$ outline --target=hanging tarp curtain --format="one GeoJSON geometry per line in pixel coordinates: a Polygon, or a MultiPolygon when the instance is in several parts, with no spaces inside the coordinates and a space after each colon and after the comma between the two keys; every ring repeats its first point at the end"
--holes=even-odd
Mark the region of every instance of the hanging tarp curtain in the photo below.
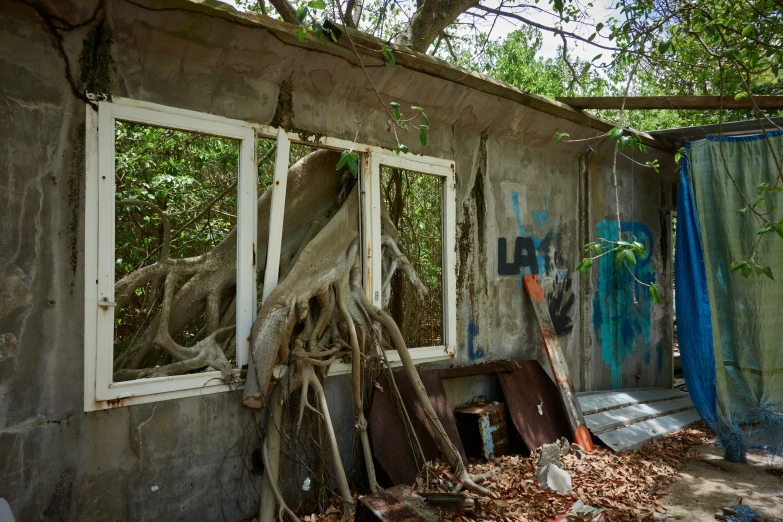
{"type": "MultiPolygon", "coordinates": [[[[713,137],[688,144],[687,157],[683,161],[678,200],[675,272],[675,292],[678,334],[683,371],[690,394],[700,414],[714,429],[730,431],[747,422],[777,422],[778,414],[783,413],[783,239],[773,232],[758,242],[761,225],[750,209],[744,217],[737,215],[739,209],[755,204],[760,197],[757,190],[764,183],[776,183],[783,160],[783,132],[773,132],[745,137],[713,137]],[[760,265],[769,266],[778,281],[754,274],[747,278],[730,271],[732,261],[750,259],[755,249],[755,259],[760,265]]],[[[756,209],[777,221],[783,214],[783,208],[770,210],[772,204],[783,204],[783,193],[775,193],[756,209]]]]}

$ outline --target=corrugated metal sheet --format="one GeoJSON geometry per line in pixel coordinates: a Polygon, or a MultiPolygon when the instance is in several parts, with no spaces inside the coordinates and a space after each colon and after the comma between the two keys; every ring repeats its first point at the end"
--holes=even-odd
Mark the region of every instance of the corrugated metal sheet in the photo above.
{"type": "Polygon", "coordinates": [[[653,439],[659,438],[684,428],[700,419],[687,393],[664,389],[642,389],[638,390],[619,390],[581,394],[578,398],[585,417],[585,421],[590,431],[610,448],[617,452],[637,449],[653,439]]]}

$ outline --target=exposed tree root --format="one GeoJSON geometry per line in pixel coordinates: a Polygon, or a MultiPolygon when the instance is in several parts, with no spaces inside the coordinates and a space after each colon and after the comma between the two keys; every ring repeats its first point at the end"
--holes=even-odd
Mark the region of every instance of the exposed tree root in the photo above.
{"type": "MultiPolygon", "coordinates": [[[[347,519],[354,508],[324,391],[324,380],[331,365],[338,360],[350,361],[355,426],[363,454],[370,491],[378,491],[363,402],[369,379],[367,370],[378,365],[382,351],[378,327],[388,332],[436,439],[463,486],[486,495],[487,490],[476,483],[482,479],[470,475],[432,407],[399,328],[388,313],[369,302],[363,288],[360,250],[358,190],[354,181],[333,169],[340,155],[322,150],[304,158],[290,169],[279,284],[263,303],[251,331],[251,358],[242,403],[251,408],[270,407],[262,453],[266,468],[260,513],[260,522],[271,522],[275,516],[295,520],[278,487],[281,448],[286,424],[298,434],[306,414],[313,415],[322,429],[323,450],[327,451],[347,519]],[[283,402],[296,401],[297,409],[287,424],[283,417],[283,402]],[[275,364],[288,363],[288,373],[278,382],[273,379],[275,364]]],[[[206,255],[183,259],[169,258],[170,227],[165,213],[151,204],[135,201],[118,203],[147,207],[160,215],[164,231],[158,261],[130,274],[115,285],[118,307],[128,303],[132,294],[141,288],[149,289],[146,307],[148,318],[130,349],[115,360],[115,380],[179,374],[208,367],[217,368],[228,379],[234,371],[226,353],[233,354],[234,344],[230,339],[236,304],[234,300],[236,245],[234,232],[206,255]],[[207,322],[198,334],[194,346],[180,346],[171,336],[203,313],[207,322]],[[149,362],[160,358],[161,351],[167,355],[171,363],[149,366],[149,362]]],[[[396,270],[402,270],[422,298],[427,292],[410,262],[399,249],[397,231],[384,210],[382,214],[382,303],[389,299],[389,285],[396,270]]],[[[268,230],[269,196],[259,199],[259,252],[263,252],[268,230]]],[[[265,266],[264,256],[260,256],[259,273],[265,266]]]]}

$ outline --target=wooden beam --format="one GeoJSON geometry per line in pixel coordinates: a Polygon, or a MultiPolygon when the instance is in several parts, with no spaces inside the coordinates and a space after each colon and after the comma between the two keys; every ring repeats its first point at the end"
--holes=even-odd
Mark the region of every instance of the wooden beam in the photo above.
{"type": "MultiPolygon", "coordinates": [[[[759,109],[783,109],[783,96],[754,96],[752,102],[750,98],[735,100],[733,96],[655,96],[643,97],[626,97],[624,108],[629,110],[662,109],[688,109],[705,110],[712,109],[717,110],[722,109],[754,109],[753,101],[759,109]]],[[[622,108],[624,97],[620,96],[610,96],[608,97],[559,97],[555,99],[559,102],[564,103],[576,109],[611,109],[618,110],[622,108]]]]}

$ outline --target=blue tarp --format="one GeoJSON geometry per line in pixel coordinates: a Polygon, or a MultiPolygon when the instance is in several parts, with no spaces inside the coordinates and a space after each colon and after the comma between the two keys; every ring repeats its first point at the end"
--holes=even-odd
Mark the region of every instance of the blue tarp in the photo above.
{"type": "Polygon", "coordinates": [[[746,447],[764,446],[777,452],[783,449],[783,315],[780,310],[783,299],[783,242],[777,234],[759,235],[760,221],[749,205],[774,223],[781,218],[780,195],[766,188],[777,190],[783,149],[783,132],[752,136],[719,138],[711,136],[704,140],[688,144],[686,157],[683,161],[678,200],[678,220],[675,268],[677,326],[683,370],[691,397],[698,411],[716,432],[729,460],[744,460],[746,447]],[[746,278],[731,270],[731,262],[750,259],[762,266],[769,266],[779,281],[773,281],[757,271],[746,278]],[[737,215],[740,208],[747,208],[745,217],[737,215]]]}
{"type": "Polygon", "coordinates": [[[691,399],[702,418],[713,428],[717,427],[716,376],[711,315],[699,224],[692,190],[688,175],[689,160],[686,153],[682,160],[681,177],[677,201],[677,222],[675,276],[675,294],[677,321],[677,332],[683,372],[691,399]]]}

